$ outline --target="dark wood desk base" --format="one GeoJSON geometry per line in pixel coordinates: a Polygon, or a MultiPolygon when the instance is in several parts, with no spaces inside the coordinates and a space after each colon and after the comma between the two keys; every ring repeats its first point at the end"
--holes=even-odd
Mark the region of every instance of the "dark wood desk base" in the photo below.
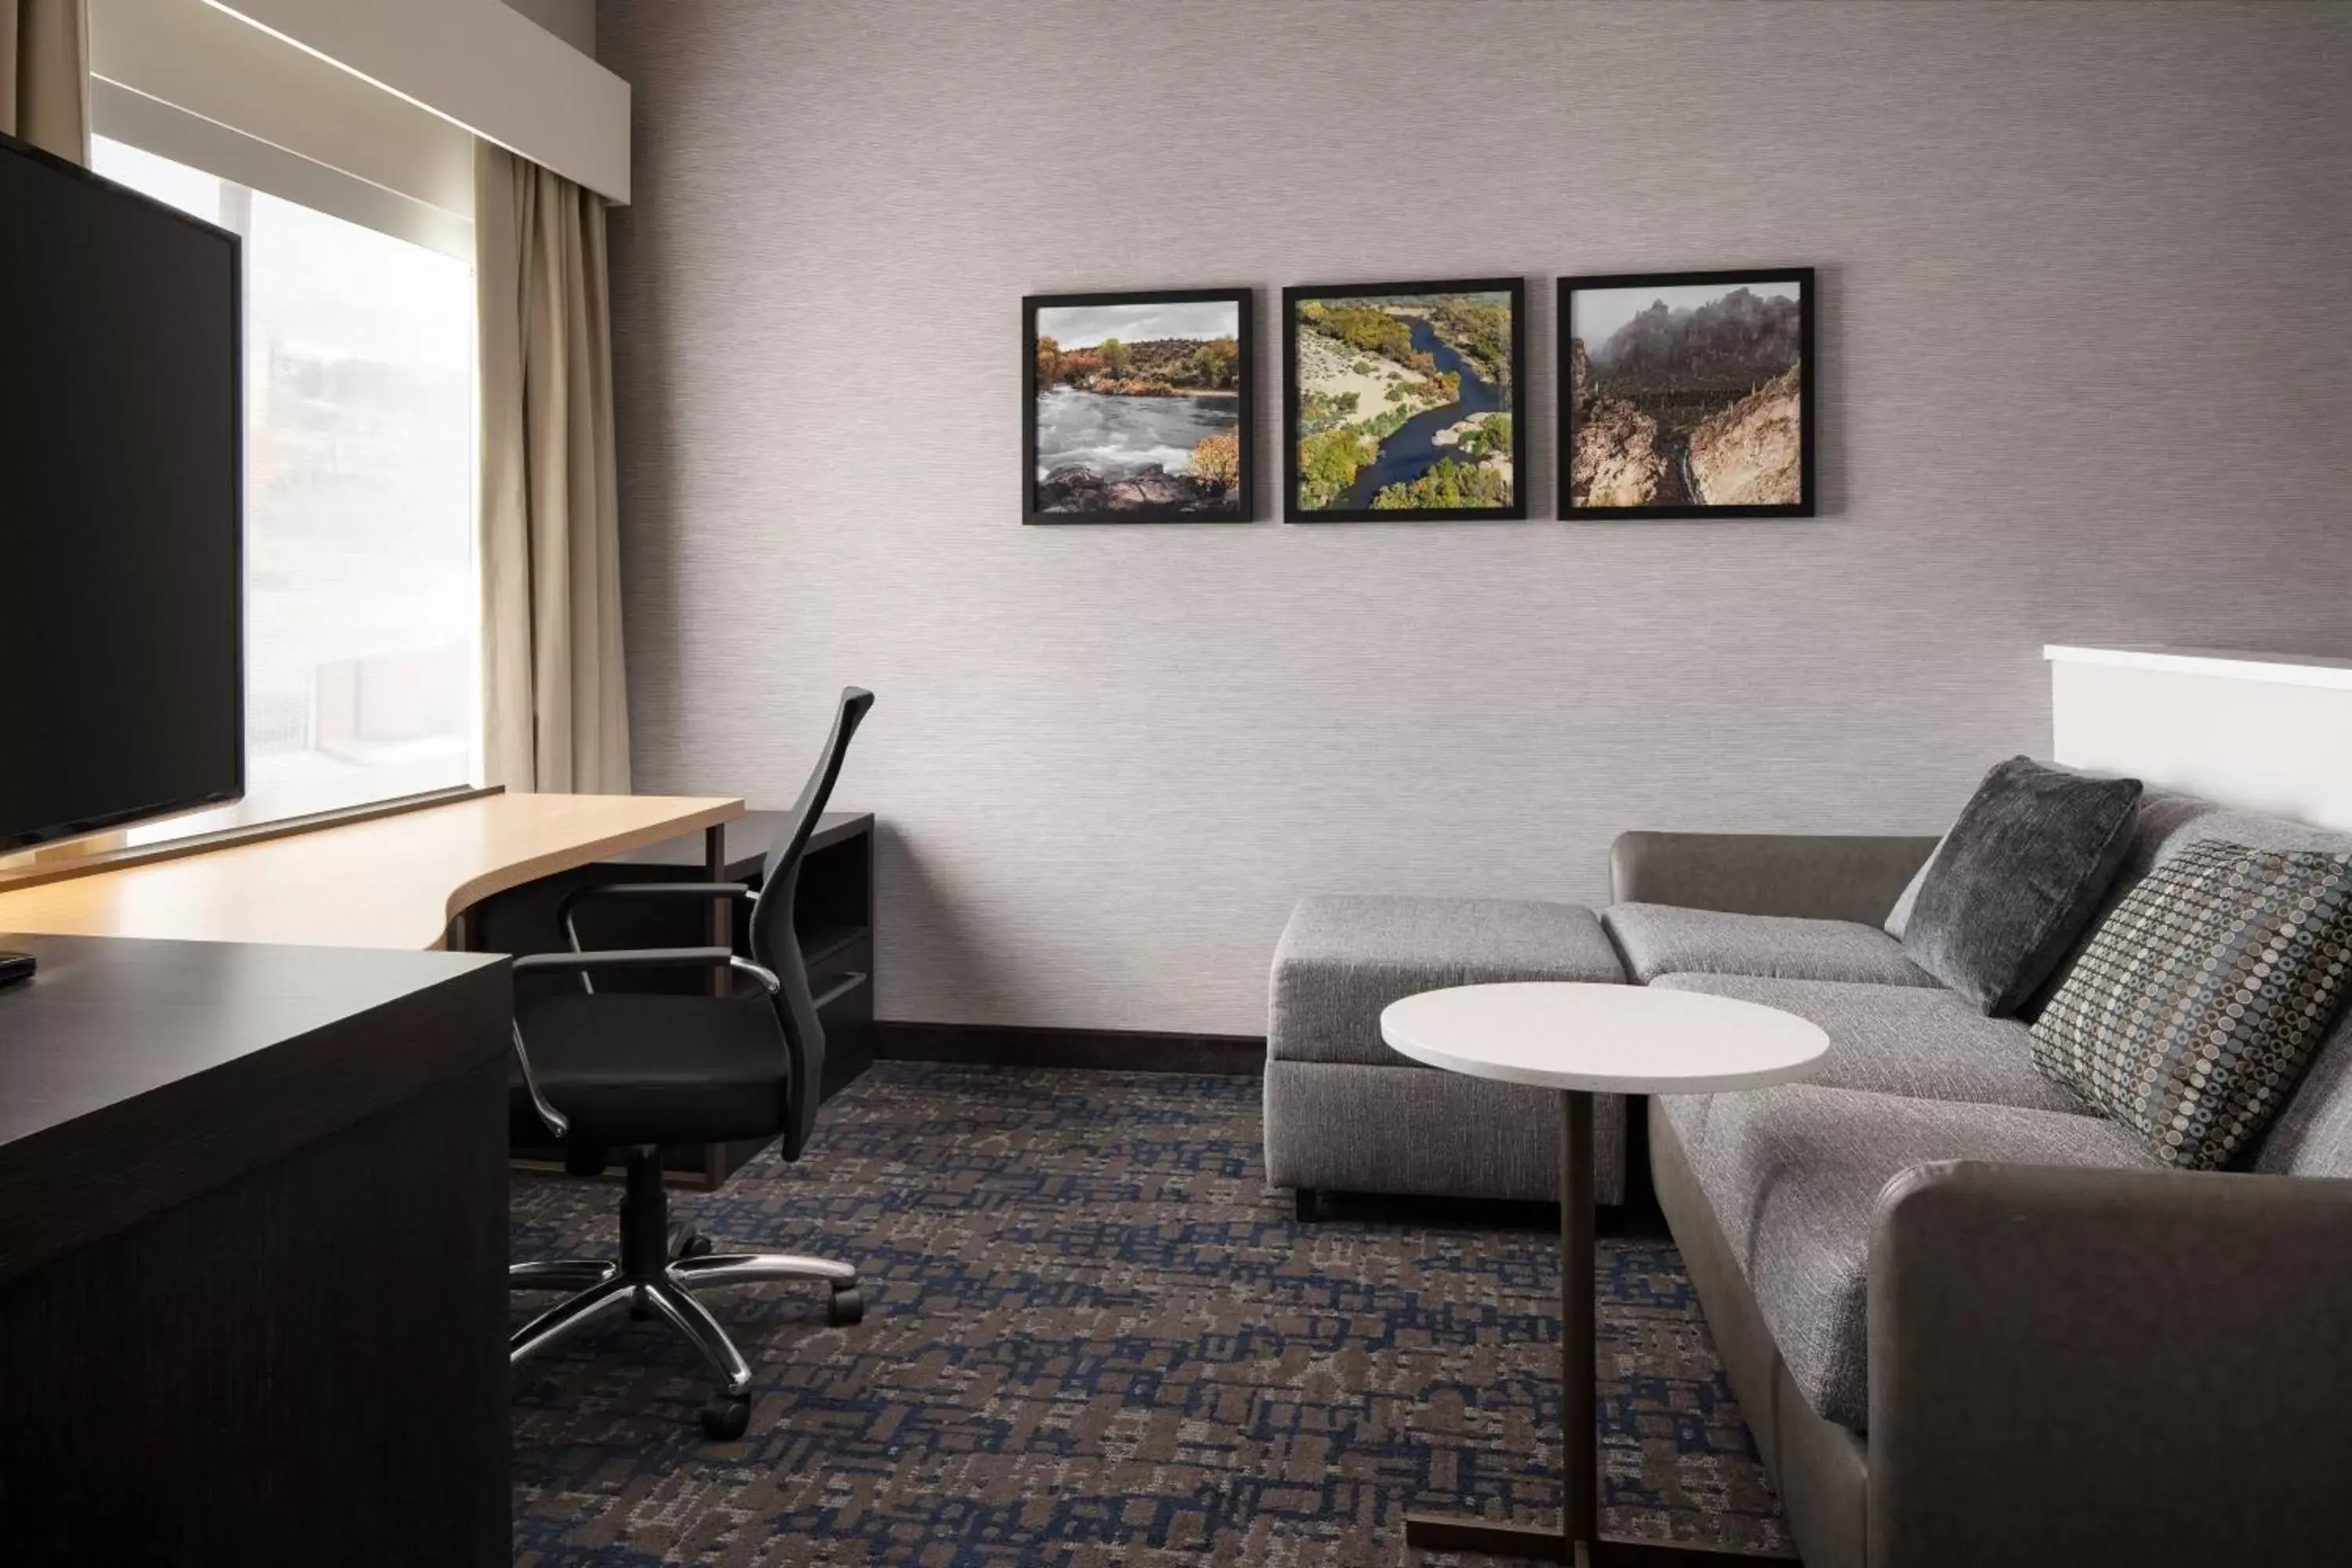
{"type": "Polygon", "coordinates": [[[1594,1277],[1594,1183],[1592,1155],[1592,1095],[1582,1090],[1561,1091],[1560,1186],[1562,1447],[1566,1507],[1561,1525],[1549,1528],[1509,1524],[1476,1517],[1409,1513],[1405,1521],[1407,1546],[1420,1550],[1482,1552],[1536,1561],[1646,1568],[1699,1558],[1745,1558],[1763,1555],[1701,1546],[1603,1536],[1599,1530],[1594,1277]]]}
{"type": "Polygon", "coordinates": [[[436,955],[34,936],[43,967],[32,987],[0,995],[0,1104],[29,1121],[34,1085],[91,1108],[0,1142],[0,1554],[10,1564],[170,1564],[176,1567],[494,1568],[510,1562],[506,1179],[506,1044],[511,983],[504,964],[436,955]]]}

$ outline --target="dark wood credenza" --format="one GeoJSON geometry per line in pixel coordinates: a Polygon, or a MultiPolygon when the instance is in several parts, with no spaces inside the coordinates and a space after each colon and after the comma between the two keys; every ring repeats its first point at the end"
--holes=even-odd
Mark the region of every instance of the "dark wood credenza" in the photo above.
{"type": "Polygon", "coordinates": [[[0,991],[0,1559],[12,1563],[486,1565],[509,1561],[506,1084],[511,980],[504,959],[475,954],[37,935],[0,937],[40,960],[36,979],[0,991]]]}

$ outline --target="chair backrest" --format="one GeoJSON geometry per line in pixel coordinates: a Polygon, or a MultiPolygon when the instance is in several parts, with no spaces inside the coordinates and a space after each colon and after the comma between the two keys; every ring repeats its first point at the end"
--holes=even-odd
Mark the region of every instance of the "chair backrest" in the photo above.
{"type": "Polygon", "coordinates": [[[777,975],[782,987],[775,1000],[792,1055],[792,1100],[781,1151],[788,1161],[798,1158],[814,1130],[821,1091],[824,1043],[792,915],[801,862],[808,842],[829,800],[852,736],[875,700],[872,692],[854,687],[844,689],[824,748],[765,858],[763,883],[751,910],[749,938],[754,959],[777,975]]]}

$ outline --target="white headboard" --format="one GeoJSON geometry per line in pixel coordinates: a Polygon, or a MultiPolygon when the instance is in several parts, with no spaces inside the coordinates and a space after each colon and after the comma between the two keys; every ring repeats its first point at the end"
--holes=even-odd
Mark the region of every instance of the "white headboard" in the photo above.
{"type": "Polygon", "coordinates": [[[2053,760],[2070,765],[2136,776],[2150,784],[2191,793],[2231,805],[2352,832],[2352,660],[2187,648],[2049,646],[2043,651],[2052,667],[2053,760]]]}

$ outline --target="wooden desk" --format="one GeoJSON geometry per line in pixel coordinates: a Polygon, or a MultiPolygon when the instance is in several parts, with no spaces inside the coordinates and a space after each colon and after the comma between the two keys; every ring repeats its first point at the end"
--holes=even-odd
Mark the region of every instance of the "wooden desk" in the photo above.
{"type": "Polygon", "coordinates": [[[719,826],[744,814],[742,801],[734,798],[499,794],[196,855],[0,892],[0,929],[18,932],[424,950],[449,945],[451,922],[483,899],[544,876],[719,826]]]}

